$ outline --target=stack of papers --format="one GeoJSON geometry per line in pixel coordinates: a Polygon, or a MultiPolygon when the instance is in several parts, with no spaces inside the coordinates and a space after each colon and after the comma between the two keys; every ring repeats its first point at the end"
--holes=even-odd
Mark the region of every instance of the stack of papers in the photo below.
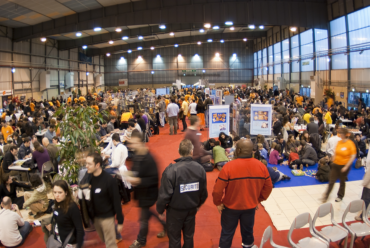
{"type": "Polygon", "coordinates": [[[29,160],[32,158],[27,158],[29,159],[19,160],[15,161],[13,164],[17,166],[19,166],[24,165],[22,164],[29,160]]]}

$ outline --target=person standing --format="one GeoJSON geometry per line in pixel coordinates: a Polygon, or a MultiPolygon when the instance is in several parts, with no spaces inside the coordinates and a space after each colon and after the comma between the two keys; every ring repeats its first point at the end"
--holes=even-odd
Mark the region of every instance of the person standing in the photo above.
{"type": "Polygon", "coordinates": [[[142,142],[142,135],[138,132],[134,132],[128,145],[135,153],[133,160],[132,172],[136,175],[132,177],[127,177],[127,181],[134,186],[134,198],[138,200],[138,204],[141,209],[140,222],[140,230],[137,238],[129,248],[140,248],[146,245],[148,230],[148,221],[152,215],[159,220],[163,227],[163,232],[158,233],[157,237],[161,238],[165,237],[165,222],[159,218],[157,214],[150,210],[157,200],[158,194],[158,171],[156,162],[146,146],[144,142],[142,142]]]}
{"type": "Polygon", "coordinates": [[[205,120],[206,128],[210,127],[209,126],[209,106],[212,105],[213,105],[213,101],[212,100],[209,96],[209,94],[206,94],[206,100],[204,101],[205,109],[205,120]]]}
{"type": "Polygon", "coordinates": [[[339,178],[340,182],[340,186],[335,201],[338,202],[342,201],[345,193],[345,182],[351,166],[356,157],[357,153],[357,149],[353,141],[348,138],[348,130],[345,128],[340,128],[338,131],[338,135],[341,139],[337,144],[332,160],[328,187],[323,199],[322,198],[323,202],[326,202],[334,186],[334,184],[339,178]]]}
{"type": "Polygon", "coordinates": [[[197,109],[196,111],[197,105],[197,103],[193,100],[191,98],[189,107],[190,115],[195,116],[197,115],[197,109]]]}
{"type": "Polygon", "coordinates": [[[235,156],[237,158],[224,165],[219,175],[213,190],[213,201],[221,215],[221,223],[222,229],[219,243],[219,247],[224,248],[230,248],[232,243],[233,238],[239,219],[242,238],[242,247],[254,247],[253,229],[256,209],[259,203],[267,199],[272,191],[273,185],[266,166],[261,162],[253,158],[253,143],[249,140],[240,140],[236,145],[235,156]]]}
{"type": "Polygon", "coordinates": [[[159,114],[159,118],[161,127],[164,127],[165,123],[165,118],[166,104],[164,100],[164,98],[162,95],[160,102],[158,104],[159,114]]]}
{"type": "Polygon", "coordinates": [[[162,175],[161,184],[157,203],[156,207],[158,212],[163,217],[165,209],[167,213],[167,226],[170,248],[181,248],[181,231],[183,232],[184,242],[183,248],[193,248],[194,246],[193,238],[195,229],[195,216],[200,206],[204,203],[208,196],[206,173],[202,166],[192,159],[193,149],[194,148],[190,140],[185,139],[180,143],[179,150],[180,158],[175,160],[176,164],[170,164],[165,170],[162,175]]]}
{"type": "Polygon", "coordinates": [[[176,103],[175,98],[171,98],[171,102],[172,103],[168,104],[166,112],[167,112],[170,128],[170,135],[177,134],[177,127],[178,123],[177,120],[179,111],[179,107],[176,103]]]}
{"type": "Polygon", "coordinates": [[[186,102],[184,97],[181,98],[182,102],[181,108],[183,112],[183,118],[181,119],[182,121],[183,126],[183,130],[181,130],[181,132],[185,132],[187,128],[186,118],[188,114],[189,108],[188,110],[189,106],[189,105],[187,101],[186,102]]]}
{"type": "Polygon", "coordinates": [[[94,217],[94,224],[97,232],[101,240],[105,243],[106,247],[113,248],[117,248],[116,239],[115,222],[114,218],[115,214],[118,222],[117,232],[121,233],[123,226],[124,217],[122,213],[120,197],[117,184],[115,179],[102,169],[102,156],[98,153],[92,152],[87,155],[86,162],[87,173],[92,174],[91,183],[90,196],[92,208],[92,212],[94,217]]]}

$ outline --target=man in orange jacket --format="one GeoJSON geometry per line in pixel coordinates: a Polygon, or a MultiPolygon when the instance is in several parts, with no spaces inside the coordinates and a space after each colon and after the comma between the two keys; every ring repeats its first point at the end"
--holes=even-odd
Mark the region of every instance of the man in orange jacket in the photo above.
{"type": "Polygon", "coordinates": [[[240,220],[242,239],[242,246],[246,248],[256,247],[254,244],[253,229],[256,209],[259,203],[267,199],[272,191],[273,185],[266,166],[261,162],[253,158],[253,143],[249,140],[240,140],[236,145],[236,149],[234,155],[236,159],[225,164],[218,176],[213,192],[213,201],[221,215],[221,224],[222,228],[219,246],[221,248],[231,248],[233,237],[239,220],[240,220]]]}

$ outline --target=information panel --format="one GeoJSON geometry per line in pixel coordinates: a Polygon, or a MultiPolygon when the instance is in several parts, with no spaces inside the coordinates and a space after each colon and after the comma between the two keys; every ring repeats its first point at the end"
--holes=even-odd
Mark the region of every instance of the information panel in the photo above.
{"type": "Polygon", "coordinates": [[[230,107],[225,105],[218,105],[216,106],[209,106],[209,138],[218,138],[221,131],[228,135],[230,131],[230,107]]]}
{"type": "Polygon", "coordinates": [[[252,104],[251,107],[251,118],[250,133],[253,135],[258,135],[258,134],[271,136],[272,122],[272,105],[258,104],[252,104]]]}
{"type": "Polygon", "coordinates": [[[156,96],[159,96],[166,95],[167,91],[167,89],[165,88],[157,88],[156,91],[156,96]]]}

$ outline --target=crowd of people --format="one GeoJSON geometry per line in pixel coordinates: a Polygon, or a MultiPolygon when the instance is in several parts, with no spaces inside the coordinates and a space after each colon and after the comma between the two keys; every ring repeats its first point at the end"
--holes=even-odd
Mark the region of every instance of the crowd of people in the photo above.
{"type": "MultiPolygon", "coordinates": [[[[0,143],[2,160],[0,195],[1,206],[0,217],[0,241],[7,247],[16,247],[23,244],[33,226],[22,218],[21,209],[29,209],[28,215],[36,219],[51,213],[52,217],[43,223],[44,239],[46,243],[57,242],[69,248],[82,247],[84,240],[84,229],[92,223],[100,238],[107,247],[117,247],[117,243],[122,240],[124,217],[121,206],[124,201],[121,190],[126,188],[128,196],[132,190],[141,210],[140,219],[140,230],[136,239],[128,248],[140,248],[147,245],[148,221],[153,215],[164,228],[156,237],[161,238],[168,236],[170,248],[181,247],[181,232],[184,240],[184,247],[193,247],[196,213],[208,197],[206,172],[217,168],[220,172],[212,193],[213,201],[221,215],[222,228],[219,247],[230,247],[239,220],[241,226],[243,247],[254,247],[253,230],[255,212],[259,203],[267,199],[275,182],[292,179],[280,171],[278,166],[288,166],[293,170],[303,170],[318,163],[317,180],[330,183],[321,201],[326,202],[336,180],[341,180],[336,202],[342,201],[345,193],[345,182],[352,164],[356,160],[361,164],[367,154],[365,142],[369,136],[369,112],[362,104],[358,111],[346,109],[341,102],[314,104],[314,100],[288,90],[260,90],[236,87],[223,89],[223,95],[234,95],[243,129],[236,133],[229,134],[221,132],[218,137],[201,142],[201,131],[209,127],[209,106],[214,103],[204,89],[186,89],[174,90],[168,95],[156,97],[154,110],[150,113],[141,106],[141,100],[147,92],[153,93],[153,89],[138,89],[132,101],[133,109],[128,108],[124,95],[130,90],[114,93],[110,92],[88,93],[84,96],[74,96],[55,98],[38,102],[32,99],[22,102],[10,102],[2,117],[0,143]],[[94,126],[97,145],[101,147],[101,152],[88,152],[82,160],[78,194],[78,200],[72,193],[70,185],[64,180],[50,181],[42,175],[45,163],[51,163],[54,173],[58,173],[60,158],[59,151],[63,145],[63,132],[58,125],[64,117],[55,115],[56,109],[77,106],[90,107],[103,114],[102,122],[94,126]],[[170,128],[169,135],[177,135],[181,124],[184,135],[179,147],[179,158],[164,170],[160,184],[156,162],[145,144],[149,136],[159,132],[167,123],[170,128]],[[250,118],[251,104],[272,104],[271,137],[251,135],[250,118]],[[27,180],[26,173],[18,173],[11,168],[16,160],[24,160],[31,170],[30,183],[20,183],[27,180]],[[355,135],[343,126],[342,120],[352,120],[359,129],[355,135]],[[131,170],[126,167],[127,159],[132,161],[131,170]],[[24,188],[24,193],[21,197],[16,188],[24,188]],[[48,199],[47,192],[53,192],[53,199],[48,199]],[[125,130],[123,138],[119,135],[118,130],[125,130]],[[43,135],[37,135],[43,129],[48,129],[43,135]],[[150,209],[156,204],[157,213],[150,209]],[[88,207],[82,208],[81,199],[88,207]]],[[[362,198],[370,198],[365,190],[362,198]]]]}

